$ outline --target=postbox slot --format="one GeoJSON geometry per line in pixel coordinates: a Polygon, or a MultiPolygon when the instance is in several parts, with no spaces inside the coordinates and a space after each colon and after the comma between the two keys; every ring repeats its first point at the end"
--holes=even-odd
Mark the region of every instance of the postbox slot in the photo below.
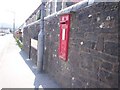
{"type": "Polygon", "coordinates": [[[68,21],[60,21],[61,24],[64,24],[68,21]]]}

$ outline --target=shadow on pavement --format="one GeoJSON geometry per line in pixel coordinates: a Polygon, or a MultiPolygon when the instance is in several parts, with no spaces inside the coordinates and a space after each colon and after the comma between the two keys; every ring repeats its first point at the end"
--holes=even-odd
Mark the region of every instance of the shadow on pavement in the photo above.
{"type": "Polygon", "coordinates": [[[24,51],[21,51],[19,52],[25,62],[34,74],[35,76],[34,84],[35,88],[35,90],[38,90],[38,88],[59,88],[59,87],[56,83],[56,82],[49,78],[49,76],[45,73],[38,73],[37,70],[37,66],[32,62],[33,61],[29,59],[27,55],[24,51]]]}

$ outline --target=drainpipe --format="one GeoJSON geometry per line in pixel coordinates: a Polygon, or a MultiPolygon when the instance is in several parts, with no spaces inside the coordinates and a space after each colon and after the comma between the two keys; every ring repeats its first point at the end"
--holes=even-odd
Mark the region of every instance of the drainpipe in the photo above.
{"type": "Polygon", "coordinates": [[[41,16],[40,25],[40,31],[38,35],[38,44],[37,57],[37,69],[38,73],[41,72],[43,72],[43,66],[44,52],[44,34],[45,36],[44,31],[44,16],[45,4],[44,0],[41,0],[42,4],[41,2],[41,9],[40,7],[41,12],[41,16]]]}

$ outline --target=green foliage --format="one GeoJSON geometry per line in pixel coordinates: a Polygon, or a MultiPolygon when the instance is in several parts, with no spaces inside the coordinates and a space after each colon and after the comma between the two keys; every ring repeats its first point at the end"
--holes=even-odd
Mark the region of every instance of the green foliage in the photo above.
{"type": "Polygon", "coordinates": [[[18,46],[22,49],[23,45],[23,43],[17,38],[15,38],[16,41],[18,46]]]}
{"type": "Polygon", "coordinates": [[[38,21],[41,17],[41,12],[40,12],[37,18],[38,21]]]}
{"type": "Polygon", "coordinates": [[[37,18],[38,21],[40,18],[40,14],[37,18]]]}

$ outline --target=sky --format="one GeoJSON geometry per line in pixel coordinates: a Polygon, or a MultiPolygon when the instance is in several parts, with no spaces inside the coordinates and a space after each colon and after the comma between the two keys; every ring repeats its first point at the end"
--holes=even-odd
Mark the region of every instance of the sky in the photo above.
{"type": "Polygon", "coordinates": [[[41,1],[42,0],[0,0],[0,27],[2,26],[3,28],[6,24],[7,25],[12,27],[13,23],[14,16],[15,18],[15,24],[17,28],[23,24],[25,20],[29,17],[36,8],[40,5],[41,1]]]}

